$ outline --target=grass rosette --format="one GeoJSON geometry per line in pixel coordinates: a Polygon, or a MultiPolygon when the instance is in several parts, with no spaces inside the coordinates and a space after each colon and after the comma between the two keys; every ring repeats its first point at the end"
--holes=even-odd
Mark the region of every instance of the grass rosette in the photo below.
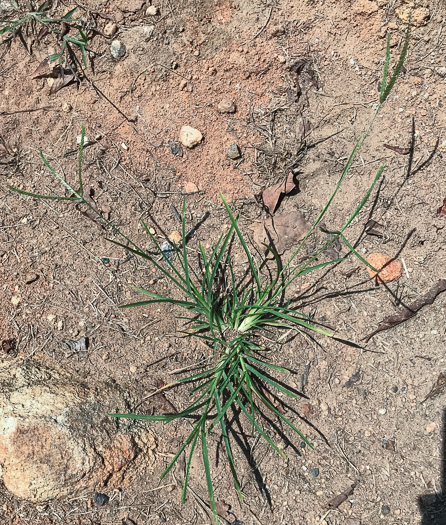
{"type": "Polygon", "coordinates": [[[306,235],[284,266],[273,247],[265,245],[266,250],[273,256],[276,266],[275,279],[266,280],[250,251],[235,216],[223,195],[221,197],[231,223],[228,233],[221,235],[211,253],[207,255],[202,244],[199,245],[199,272],[191,263],[188,251],[185,219],[186,205],[183,200],[182,221],[182,242],[178,245],[172,243],[176,258],[172,258],[159,244],[144,221],[142,223],[161,258],[157,260],[137,245],[96,210],[84,197],[81,170],[85,131],[83,125],[79,151],[78,176],[79,190],[75,189],[51,167],[44,155],[40,152],[43,162],[68,191],[70,196],[41,195],[9,187],[18,193],[36,198],[75,201],[89,207],[117,234],[125,240],[126,244],[110,239],[112,243],[148,261],[161,272],[182,295],[182,299],[161,295],[146,289],[137,287],[137,291],[147,296],[147,300],[124,305],[123,308],[165,303],[182,308],[187,313],[179,318],[186,322],[189,329],[181,331],[189,336],[199,338],[212,349],[214,360],[212,367],[180,380],[177,384],[192,384],[190,405],[179,413],[165,415],[109,414],[113,417],[165,422],[169,423],[181,418],[193,418],[194,422],[192,430],[163,473],[162,478],[173,468],[181,454],[189,447],[181,501],[185,502],[192,459],[197,446],[201,446],[203,463],[211,507],[216,521],[218,522],[208,450],[208,435],[219,427],[236,491],[241,499],[242,493],[229,437],[228,412],[233,407],[244,414],[253,431],[257,431],[283,459],[286,455],[272,440],[262,426],[262,408],[267,407],[287,426],[311,447],[307,439],[286,415],[274,405],[271,389],[295,400],[300,394],[274,376],[277,372],[288,374],[290,370],[272,363],[255,335],[269,329],[308,330],[334,338],[334,333],[292,307],[290,301],[284,300],[288,288],[293,281],[305,274],[343,260],[343,258],[315,264],[316,259],[338,238],[342,239],[351,253],[375,271],[360,255],[345,237],[344,233],[368,200],[385,167],[381,166],[367,192],[339,230],[326,232],[332,234],[330,240],[308,260],[295,266],[291,265],[313,230],[317,227],[332,203],[371,129],[376,117],[391,91],[400,72],[407,54],[410,32],[408,28],[405,42],[393,74],[387,83],[390,53],[390,35],[388,35],[383,77],[379,99],[374,115],[368,128],[356,143],[333,193],[306,235]],[[246,258],[248,273],[241,279],[236,274],[230,252],[234,240],[238,240],[246,258]]]}

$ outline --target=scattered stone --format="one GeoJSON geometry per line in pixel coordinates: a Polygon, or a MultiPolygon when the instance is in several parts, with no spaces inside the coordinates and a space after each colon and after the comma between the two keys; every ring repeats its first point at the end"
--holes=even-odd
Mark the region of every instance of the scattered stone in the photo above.
{"type": "Polygon", "coordinates": [[[135,374],[137,371],[137,367],[134,365],[130,365],[129,370],[131,374],[135,374]]]}
{"type": "Polygon", "coordinates": [[[11,301],[11,302],[13,305],[14,306],[18,306],[20,304],[21,300],[21,298],[17,296],[12,296],[11,301]]]}
{"type": "Polygon", "coordinates": [[[392,391],[393,393],[397,393],[398,392],[398,388],[399,387],[396,386],[392,387],[392,391]]]}
{"type": "Polygon", "coordinates": [[[148,41],[152,36],[155,30],[155,26],[154,25],[150,25],[148,26],[143,26],[143,37],[145,41],[148,41]]]}
{"type": "Polygon", "coordinates": [[[39,275],[34,272],[31,272],[26,274],[25,284],[27,284],[28,285],[33,283],[39,279],[39,275]]]}
{"type": "Polygon", "coordinates": [[[227,113],[235,113],[236,111],[236,106],[235,102],[229,99],[222,99],[219,103],[217,107],[218,112],[222,114],[227,113]]]}
{"type": "Polygon", "coordinates": [[[192,182],[188,182],[190,181],[186,182],[184,188],[186,193],[195,193],[199,191],[198,187],[192,182]]]}
{"type": "Polygon", "coordinates": [[[300,443],[300,447],[303,449],[306,447],[306,443],[303,441],[300,443]]]}
{"type": "Polygon", "coordinates": [[[192,148],[201,143],[203,137],[200,131],[190,126],[185,125],[181,128],[179,136],[180,141],[184,146],[188,148],[192,148]]]}
{"type": "Polygon", "coordinates": [[[177,231],[173,231],[168,237],[171,242],[177,243],[181,242],[182,238],[179,232],[177,231]]]}
{"type": "Polygon", "coordinates": [[[118,27],[115,23],[111,22],[110,22],[108,23],[107,23],[104,29],[104,34],[109,37],[114,36],[116,33],[118,29],[118,27]]]}
{"type": "Polygon", "coordinates": [[[62,110],[67,113],[69,113],[72,109],[72,108],[71,104],[70,104],[66,102],[62,105],[62,110]]]}
{"type": "Polygon", "coordinates": [[[110,355],[107,351],[106,353],[103,354],[102,358],[105,362],[106,361],[109,359],[110,355]]]}
{"type": "Polygon", "coordinates": [[[111,418],[108,413],[129,412],[136,401],[115,383],[86,384],[85,378],[74,377],[66,370],[48,365],[36,359],[17,359],[0,363],[0,463],[2,467],[0,475],[6,488],[17,497],[37,503],[42,503],[54,498],[77,497],[98,491],[106,485],[108,490],[128,486],[140,469],[153,466],[154,462],[155,438],[148,428],[135,421],[111,418]]]}
{"type": "Polygon", "coordinates": [[[184,79],[180,82],[179,87],[182,92],[186,87],[188,82],[186,79],[184,79]]]}
{"type": "Polygon", "coordinates": [[[390,507],[386,505],[383,505],[381,508],[381,512],[383,516],[387,516],[391,511],[390,507]]]}
{"type": "Polygon", "coordinates": [[[110,50],[111,54],[113,58],[118,59],[123,57],[126,53],[126,48],[124,44],[117,40],[115,40],[111,43],[110,50]]]}
{"type": "MultiPolygon", "coordinates": [[[[88,146],[86,145],[90,144],[90,141],[87,135],[84,135],[84,146],[88,146]]],[[[82,136],[83,135],[78,135],[77,138],[77,144],[79,145],[81,144],[82,136]]]]}
{"type": "Polygon", "coordinates": [[[158,7],[152,5],[147,8],[146,13],[147,16],[156,16],[159,12],[159,11],[158,7]]]}
{"type": "Polygon", "coordinates": [[[437,427],[436,423],[434,422],[430,423],[426,426],[426,431],[427,433],[431,433],[435,431],[437,427]]]}
{"type": "Polygon", "coordinates": [[[312,469],[311,473],[314,478],[315,476],[315,478],[319,476],[319,469],[317,468],[313,468],[315,469],[312,469]]]}
{"type": "Polygon", "coordinates": [[[62,331],[63,327],[63,321],[61,320],[59,320],[57,324],[57,329],[60,331],[62,331]]]}
{"type": "Polygon", "coordinates": [[[236,160],[240,158],[241,156],[241,151],[239,147],[236,143],[234,143],[227,149],[226,153],[226,157],[232,160],[236,160]]]}
{"type": "Polygon", "coordinates": [[[445,66],[441,66],[435,70],[438,75],[443,78],[446,78],[446,68],[445,66]]]}
{"type": "Polygon", "coordinates": [[[94,503],[99,506],[103,506],[107,504],[109,502],[109,498],[106,494],[100,493],[95,493],[94,496],[94,503]]]}
{"type": "Polygon", "coordinates": [[[155,235],[156,232],[154,228],[150,227],[152,228],[149,228],[149,232],[151,235],[155,235]]]}
{"type": "Polygon", "coordinates": [[[171,152],[174,156],[183,157],[183,150],[181,146],[178,142],[173,141],[169,141],[168,143],[171,152]]]}
{"type": "Polygon", "coordinates": [[[277,57],[279,62],[283,64],[284,63],[286,63],[286,58],[282,55],[280,55],[277,57]]]}
{"type": "Polygon", "coordinates": [[[370,276],[370,277],[375,279],[377,283],[388,282],[395,280],[399,278],[402,272],[402,266],[401,262],[397,260],[393,260],[388,256],[384,254],[378,253],[374,253],[366,260],[369,264],[378,270],[383,269],[379,273],[379,275],[370,268],[366,268],[370,276]]]}
{"type": "Polygon", "coordinates": [[[378,409],[380,410],[378,411],[380,415],[385,415],[387,412],[388,411],[384,408],[380,408],[382,409],[378,409]]]}

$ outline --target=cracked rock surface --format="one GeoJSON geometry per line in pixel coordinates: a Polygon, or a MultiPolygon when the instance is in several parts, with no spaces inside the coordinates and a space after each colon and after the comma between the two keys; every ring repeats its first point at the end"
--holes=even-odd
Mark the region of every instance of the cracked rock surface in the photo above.
{"type": "Polygon", "coordinates": [[[139,469],[150,468],[154,462],[155,438],[145,425],[131,420],[111,418],[106,414],[116,412],[130,412],[132,404],[131,398],[121,387],[112,382],[98,385],[93,388],[82,381],[72,377],[62,369],[50,366],[36,359],[21,359],[0,364],[0,474],[6,487],[16,496],[36,503],[67,496],[75,497],[106,487],[110,489],[128,485],[134,478],[139,469]]]}

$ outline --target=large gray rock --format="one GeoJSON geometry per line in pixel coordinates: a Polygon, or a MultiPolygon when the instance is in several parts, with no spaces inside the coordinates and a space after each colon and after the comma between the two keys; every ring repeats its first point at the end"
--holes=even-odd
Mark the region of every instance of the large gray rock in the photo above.
{"type": "Polygon", "coordinates": [[[110,489],[124,486],[132,481],[139,469],[151,467],[154,462],[155,438],[146,425],[130,420],[107,417],[108,413],[129,411],[131,399],[120,387],[112,383],[103,384],[94,389],[71,377],[63,370],[49,366],[35,359],[13,361],[0,364],[0,473],[7,488],[18,497],[36,502],[41,502],[65,496],[80,496],[106,487],[110,489]]]}

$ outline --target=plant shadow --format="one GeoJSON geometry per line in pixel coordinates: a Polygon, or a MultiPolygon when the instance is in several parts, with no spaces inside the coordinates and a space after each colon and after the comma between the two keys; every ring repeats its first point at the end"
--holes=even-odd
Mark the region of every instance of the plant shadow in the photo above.
{"type": "Polygon", "coordinates": [[[443,428],[442,435],[443,439],[442,454],[441,479],[441,485],[440,490],[420,496],[418,500],[418,504],[422,515],[421,525],[446,525],[446,409],[443,416],[443,428]]]}

